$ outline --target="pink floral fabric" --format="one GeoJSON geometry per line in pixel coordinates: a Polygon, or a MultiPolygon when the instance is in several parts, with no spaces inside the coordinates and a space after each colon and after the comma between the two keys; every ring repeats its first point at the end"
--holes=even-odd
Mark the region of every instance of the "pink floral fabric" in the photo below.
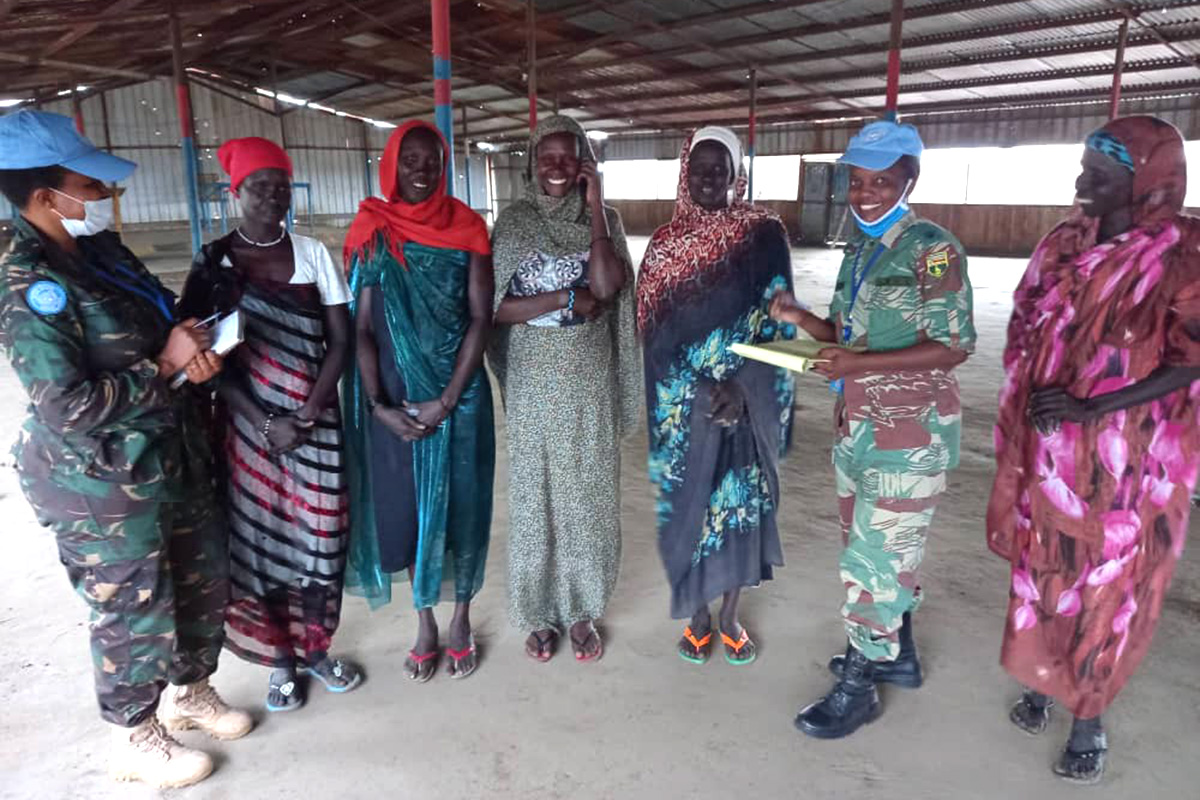
{"type": "Polygon", "coordinates": [[[1200,467],[1200,382],[1152,402],[1112,414],[1086,425],[1064,423],[1058,432],[1042,436],[1026,417],[1030,394],[1041,387],[1063,387],[1077,397],[1096,397],[1142,381],[1162,366],[1200,366],[1200,220],[1180,215],[1186,178],[1182,139],[1172,126],[1152,117],[1129,117],[1105,127],[1125,144],[1134,160],[1134,228],[1107,242],[1096,244],[1096,223],[1076,213],[1040,243],[1014,296],[995,436],[997,472],[988,511],[988,542],[992,550],[1012,563],[1011,599],[1001,659],[1007,671],[1024,684],[1058,699],[1078,717],[1095,717],[1107,707],[1137,667],[1148,648],[1174,566],[1183,549],[1192,494],[1200,467]]]}

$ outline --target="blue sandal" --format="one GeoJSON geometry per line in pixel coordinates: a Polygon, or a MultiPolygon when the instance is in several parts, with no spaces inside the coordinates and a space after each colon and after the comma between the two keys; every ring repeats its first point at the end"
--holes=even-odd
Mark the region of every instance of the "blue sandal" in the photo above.
{"type": "Polygon", "coordinates": [[[293,671],[284,669],[277,669],[271,673],[266,707],[269,712],[288,712],[300,709],[305,703],[305,697],[293,671]],[[271,699],[276,693],[284,698],[283,703],[274,703],[271,699]]]}
{"type": "Polygon", "coordinates": [[[347,693],[358,687],[361,683],[363,678],[361,671],[353,665],[340,659],[331,659],[327,657],[315,665],[303,667],[304,672],[314,677],[324,685],[327,691],[334,693],[347,693]]]}

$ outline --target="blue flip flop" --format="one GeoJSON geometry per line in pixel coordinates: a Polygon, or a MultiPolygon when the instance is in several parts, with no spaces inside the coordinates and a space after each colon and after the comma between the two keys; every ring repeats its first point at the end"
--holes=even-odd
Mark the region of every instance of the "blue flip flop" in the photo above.
{"type": "Polygon", "coordinates": [[[294,677],[282,683],[276,683],[274,679],[270,680],[268,696],[266,707],[269,712],[288,712],[297,710],[303,707],[306,699],[294,677]],[[286,698],[297,696],[298,702],[285,705],[275,705],[270,700],[271,694],[277,690],[286,698]]]}
{"type": "Polygon", "coordinates": [[[325,675],[309,666],[302,667],[302,672],[310,675],[322,683],[330,693],[347,693],[358,687],[361,683],[363,678],[361,670],[339,659],[333,659],[331,672],[335,678],[348,678],[349,682],[344,685],[337,685],[331,682],[325,675]]]}

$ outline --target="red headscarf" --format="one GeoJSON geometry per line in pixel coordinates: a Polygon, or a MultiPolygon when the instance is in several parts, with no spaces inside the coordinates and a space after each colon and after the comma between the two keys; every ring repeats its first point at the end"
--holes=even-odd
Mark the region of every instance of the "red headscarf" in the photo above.
{"type": "Polygon", "coordinates": [[[377,232],[382,232],[390,252],[399,264],[404,265],[403,247],[409,240],[428,246],[469,251],[483,255],[492,253],[485,221],[466,205],[446,193],[447,175],[444,168],[438,186],[430,197],[418,204],[410,204],[401,199],[397,183],[397,170],[402,141],[409,132],[423,127],[436,134],[442,148],[444,165],[449,163],[449,152],[445,139],[437,128],[423,121],[410,121],[395,130],[388,140],[380,165],[380,184],[385,200],[373,197],[363,201],[351,226],[344,245],[344,261],[348,270],[355,254],[372,246],[377,232]]]}
{"type": "Polygon", "coordinates": [[[227,141],[218,149],[217,156],[222,169],[230,176],[232,189],[237,191],[244,179],[257,170],[268,168],[277,168],[285,171],[291,179],[293,172],[291,160],[284,150],[275,143],[261,137],[247,137],[227,141]]]}

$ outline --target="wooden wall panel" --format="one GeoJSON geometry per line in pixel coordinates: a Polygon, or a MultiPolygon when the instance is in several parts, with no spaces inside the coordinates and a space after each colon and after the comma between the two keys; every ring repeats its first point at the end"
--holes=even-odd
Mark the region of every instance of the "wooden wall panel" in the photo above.
{"type": "MultiPolygon", "coordinates": [[[[913,206],[917,213],[953,231],[971,253],[979,254],[1024,257],[1029,256],[1039,240],[1067,214],[1070,209],[1060,206],[1017,206],[920,204],[913,206]]],[[[670,221],[674,203],[667,201],[647,200],[643,201],[611,201],[621,214],[627,233],[634,235],[650,235],[658,227],[670,221]]],[[[782,218],[793,237],[799,233],[799,204],[792,202],[767,202],[782,218]]]]}

